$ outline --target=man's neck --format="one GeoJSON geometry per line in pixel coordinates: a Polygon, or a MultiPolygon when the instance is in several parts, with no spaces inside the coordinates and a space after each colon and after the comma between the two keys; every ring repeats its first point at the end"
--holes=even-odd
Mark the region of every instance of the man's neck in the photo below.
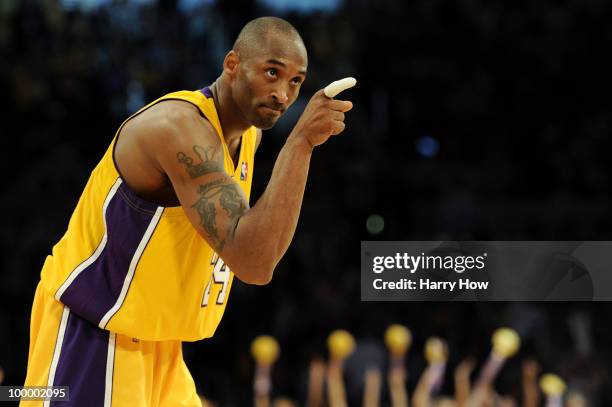
{"type": "Polygon", "coordinates": [[[219,118],[224,138],[232,156],[240,144],[241,136],[250,126],[244,119],[241,113],[231,97],[230,90],[224,83],[223,78],[219,77],[210,87],[219,118]]]}

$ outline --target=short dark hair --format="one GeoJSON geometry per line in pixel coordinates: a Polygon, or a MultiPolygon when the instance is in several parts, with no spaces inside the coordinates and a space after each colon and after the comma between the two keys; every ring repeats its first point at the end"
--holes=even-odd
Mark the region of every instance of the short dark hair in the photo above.
{"type": "Polygon", "coordinates": [[[251,21],[244,26],[240,32],[233,46],[233,50],[237,52],[242,58],[248,58],[259,51],[269,35],[273,34],[277,34],[285,35],[293,39],[296,39],[303,44],[303,40],[295,27],[286,20],[276,17],[267,16],[258,18],[251,21]]]}

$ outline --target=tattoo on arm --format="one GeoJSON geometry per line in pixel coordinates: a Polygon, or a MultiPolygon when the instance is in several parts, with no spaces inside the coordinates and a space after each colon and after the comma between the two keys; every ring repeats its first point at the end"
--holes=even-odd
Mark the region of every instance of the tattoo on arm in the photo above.
{"type": "Polygon", "coordinates": [[[199,186],[197,191],[199,196],[198,200],[191,206],[195,208],[200,216],[200,223],[209,236],[212,238],[214,248],[217,253],[221,252],[227,240],[234,238],[237,225],[240,218],[248,209],[238,190],[238,186],[225,178],[221,178],[199,186]],[[217,209],[217,204],[225,211],[229,218],[230,227],[224,236],[220,236],[216,223],[217,209]]]}
{"type": "Polygon", "coordinates": [[[185,165],[187,171],[191,178],[194,179],[204,175],[216,172],[224,172],[222,156],[220,160],[215,159],[217,148],[212,146],[205,149],[204,147],[197,145],[193,145],[193,151],[198,158],[200,162],[194,164],[194,160],[188,155],[183,152],[178,152],[177,157],[179,162],[185,165]]]}

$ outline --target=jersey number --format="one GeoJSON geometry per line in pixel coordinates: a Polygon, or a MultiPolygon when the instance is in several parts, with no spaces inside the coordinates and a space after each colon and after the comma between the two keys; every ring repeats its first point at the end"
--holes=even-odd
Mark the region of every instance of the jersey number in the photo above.
{"type": "Polygon", "coordinates": [[[213,282],[216,284],[222,284],[222,288],[219,290],[216,301],[216,304],[224,304],[227,289],[229,285],[230,275],[230,269],[216,253],[213,254],[210,264],[214,266],[212,276],[206,288],[203,298],[201,306],[204,307],[208,305],[209,298],[213,282]]]}

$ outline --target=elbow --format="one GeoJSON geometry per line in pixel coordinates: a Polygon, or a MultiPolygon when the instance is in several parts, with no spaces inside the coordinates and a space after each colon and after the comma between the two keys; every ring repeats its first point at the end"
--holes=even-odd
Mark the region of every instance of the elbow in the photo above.
{"type": "Polygon", "coordinates": [[[269,284],[273,277],[274,271],[280,259],[275,256],[270,256],[264,255],[260,252],[252,252],[237,258],[233,258],[232,264],[228,264],[236,277],[243,282],[247,284],[263,286],[269,284]]]}
{"type": "Polygon", "coordinates": [[[266,285],[270,283],[272,279],[274,271],[274,267],[252,268],[247,268],[244,270],[238,270],[238,272],[234,271],[234,274],[243,282],[247,284],[261,286],[266,285]]]}
{"type": "Polygon", "coordinates": [[[262,272],[258,277],[252,284],[260,286],[268,285],[271,281],[273,276],[273,269],[268,270],[270,271],[262,272]]]}
{"type": "Polygon", "coordinates": [[[256,281],[252,284],[262,286],[270,283],[273,277],[274,271],[276,264],[272,264],[260,268],[256,274],[256,281]]]}

